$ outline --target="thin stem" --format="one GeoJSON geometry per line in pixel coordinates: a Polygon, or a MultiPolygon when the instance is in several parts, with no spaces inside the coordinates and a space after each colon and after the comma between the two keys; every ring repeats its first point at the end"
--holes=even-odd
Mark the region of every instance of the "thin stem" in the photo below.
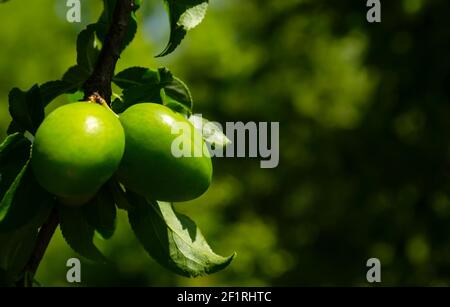
{"type": "Polygon", "coordinates": [[[42,226],[39,232],[37,237],[36,244],[30,257],[24,269],[24,275],[21,279],[17,284],[19,286],[32,286],[32,284],[35,274],[48,246],[55,231],[59,223],[59,217],[56,206],[52,210],[46,222],[42,226]]]}

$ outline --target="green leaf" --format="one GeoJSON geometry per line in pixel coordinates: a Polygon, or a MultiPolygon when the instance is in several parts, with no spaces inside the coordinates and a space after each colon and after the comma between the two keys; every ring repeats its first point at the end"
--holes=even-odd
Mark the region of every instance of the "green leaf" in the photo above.
{"type": "Polygon", "coordinates": [[[96,39],[95,32],[96,25],[94,24],[92,25],[88,25],[87,28],[80,32],[77,39],[77,62],[78,66],[82,67],[90,73],[93,71],[98,57],[100,53],[96,39]]]}
{"type": "Polygon", "coordinates": [[[10,279],[16,281],[21,277],[24,268],[28,260],[31,255],[35,245],[38,233],[38,227],[32,223],[31,224],[7,233],[0,233],[0,267],[7,271],[10,279]]]}
{"type": "Polygon", "coordinates": [[[26,137],[25,139],[20,133],[13,133],[15,134],[8,135],[5,139],[0,145],[0,163],[3,163],[3,159],[5,159],[9,153],[10,153],[20,144],[24,141],[26,141],[26,137]]]}
{"type": "Polygon", "coordinates": [[[28,165],[29,161],[31,142],[22,135],[17,133],[7,137],[7,138],[0,146],[0,232],[7,232],[20,227],[29,223],[33,220],[38,220],[41,224],[48,215],[53,205],[53,196],[40,187],[28,165]]]}
{"type": "Polygon", "coordinates": [[[191,94],[188,88],[185,83],[178,78],[172,75],[172,74],[169,70],[165,68],[161,68],[159,71],[161,83],[163,85],[162,89],[163,93],[162,94],[163,104],[177,112],[186,114],[190,115],[192,111],[193,107],[193,99],[191,94]]]}
{"type": "Polygon", "coordinates": [[[43,189],[36,180],[31,169],[27,163],[22,169],[6,192],[0,204],[0,232],[7,232],[27,224],[33,220],[38,220],[41,224],[49,214],[54,204],[54,200],[53,196],[43,189]]]}
{"type": "Polygon", "coordinates": [[[112,108],[114,112],[119,113],[123,112],[129,107],[135,104],[140,103],[146,102],[161,103],[160,90],[159,85],[152,85],[142,85],[136,86],[129,88],[123,91],[123,100],[121,101],[116,99],[112,104],[112,108]]]}
{"type": "Polygon", "coordinates": [[[68,101],[72,103],[73,102],[82,101],[82,100],[84,97],[84,92],[82,91],[76,91],[75,93],[68,95],[68,101]]]}
{"type": "Polygon", "coordinates": [[[47,105],[57,97],[63,94],[74,93],[78,87],[67,81],[59,80],[56,81],[50,81],[45,83],[40,86],[41,93],[43,104],[45,107],[47,105]]]}
{"type": "Polygon", "coordinates": [[[12,204],[17,191],[20,185],[28,167],[28,161],[22,168],[21,170],[8,189],[4,195],[0,203],[0,226],[7,215],[12,204]]]}
{"type": "Polygon", "coordinates": [[[78,65],[69,68],[63,76],[62,80],[67,82],[74,86],[77,89],[81,89],[84,83],[89,77],[90,76],[89,71],[88,71],[84,68],[78,65]]]}
{"type": "Polygon", "coordinates": [[[145,102],[161,103],[171,108],[175,111],[185,114],[189,114],[192,112],[193,102],[192,96],[188,88],[180,79],[176,77],[166,68],[161,68],[156,71],[141,67],[131,67],[119,73],[113,78],[113,82],[123,89],[123,101],[117,100],[113,102],[112,107],[115,112],[120,113],[133,104],[145,102]]]}
{"type": "Polygon", "coordinates": [[[116,209],[113,196],[110,192],[107,186],[104,186],[89,203],[82,207],[87,221],[100,235],[104,239],[109,239],[113,234],[115,230],[116,224],[116,209]]]}
{"type": "Polygon", "coordinates": [[[28,160],[30,155],[30,148],[31,144],[29,140],[25,138],[22,134],[15,133],[8,136],[0,145],[0,201],[12,183],[28,160]]]}
{"type": "Polygon", "coordinates": [[[231,143],[231,142],[228,138],[223,132],[220,126],[213,122],[211,122],[201,116],[193,115],[189,117],[189,120],[197,130],[201,133],[204,140],[207,143],[213,148],[220,147],[224,147],[231,143]]]}
{"type": "Polygon", "coordinates": [[[132,67],[124,70],[115,75],[112,81],[121,88],[126,89],[136,86],[150,84],[159,84],[159,75],[158,71],[152,70],[142,67],[132,67]]]}
{"type": "Polygon", "coordinates": [[[214,273],[227,267],[235,256],[223,257],[216,254],[210,248],[202,234],[193,221],[184,215],[176,213],[170,203],[152,201],[149,203],[142,198],[134,194],[129,194],[130,202],[135,207],[129,210],[129,221],[138,239],[149,254],[158,262],[165,267],[178,274],[188,277],[194,277],[214,273]]]}
{"type": "Polygon", "coordinates": [[[108,183],[109,190],[112,194],[115,203],[118,208],[126,210],[130,209],[131,207],[127,200],[124,188],[122,187],[120,183],[113,179],[111,179],[108,183]]]}
{"type": "Polygon", "coordinates": [[[10,231],[5,233],[5,232],[0,233],[0,267],[7,271],[10,277],[15,281],[16,281],[22,277],[24,273],[24,268],[31,255],[32,251],[34,250],[38,234],[38,230],[47,219],[50,212],[46,212],[46,214],[41,214],[37,215],[26,224],[20,227],[17,227],[10,231]]]}
{"type": "Polygon", "coordinates": [[[103,44],[104,42],[111,22],[113,18],[114,9],[116,4],[116,0],[103,0],[103,10],[101,15],[99,19],[96,24],[96,32],[98,37],[103,44]]]}
{"type": "Polygon", "coordinates": [[[188,31],[194,28],[201,23],[205,16],[208,6],[208,0],[164,0],[166,8],[168,12],[171,31],[169,41],[166,47],[157,57],[161,57],[169,54],[174,51],[183,39],[188,31]]]}
{"type": "Polygon", "coordinates": [[[59,206],[60,222],[60,226],[62,234],[69,246],[76,252],[82,256],[94,261],[105,262],[106,259],[94,244],[93,241],[95,230],[95,228],[89,224],[83,211],[81,208],[74,208],[63,205],[59,206]]]}
{"type": "Polygon", "coordinates": [[[112,103],[111,107],[116,113],[120,113],[132,105],[137,103],[146,102],[162,103],[160,96],[159,73],[156,71],[141,67],[131,67],[117,74],[113,79],[114,83],[124,90],[123,93],[123,100],[115,99],[112,103]]]}
{"type": "Polygon", "coordinates": [[[122,99],[123,98],[119,99],[117,98],[113,100],[112,100],[111,104],[111,108],[116,114],[119,113],[123,112],[128,106],[125,106],[125,104],[122,99]]]}
{"type": "MultiPolygon", "coordinates": [[[[103,0],[104,8],[102,13],[99,19],[96,24],[96,32],[98,37],[102,43],[104,43],[106,36],[113,18],[114,9],[116,4],[116,0],[103,0]]],[[[135,1],[135,10],[131,14],[129,24],[127,30],[121,50],[122,51],[129,45],[134,38],[137,31],[137,20],[135,12],[140,6],[141,1],[135,1]]]]}
{"type": "Polygon", "coordinates": [[[16,131],[10,131],[13,132],[21,132],[28,131],[34,134],[37,129],[44,118],[44,106],[41,95],[40,90],[38,85],[35,85],[25,92],[17,88],[12,89],[9,94],[9,111],[15,123],[16,131]]]}
{"type": "Polygon", "coordinates": [[[0,267],[0,287],[13,287],[15,286],[14,281],[14,279],[12,278],[10,273],[4,269],[0,267]]]}
{"type": "Polygon", "coordinates": [[[7,129],[7,133],[8,135],[20,132],[20,133],[24,133],[25,132],[23,128],[21,128],[19,124],[18,124],[13,120],[12,120],[9,125],[7,129]]]}

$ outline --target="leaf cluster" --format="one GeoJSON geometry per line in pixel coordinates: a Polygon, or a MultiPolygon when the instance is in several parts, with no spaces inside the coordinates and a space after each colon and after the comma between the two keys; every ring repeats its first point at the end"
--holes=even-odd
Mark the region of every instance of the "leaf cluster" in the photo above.
{"type": "MultiPolygon", "coordinates": [[[[36,247],[38,233],[53,209],[58,211],[61,233],[72,249],[87,259],[102,262],[108,261],[94,243],[94,238],[99,237],[106,240],[114,236],[117,209],[127,210],[131,227],[146,251],[161,265],[180,275],[192,277],[213,273],[226,267],[235,256],[223,257],[213,252],[195,223],[189,218],[176,212],[172,204],[144,198],[128,191],[112,177],[89,203],[79,208],[73,208],[60,205],[55,198],[38,184],[29,165],[34,135],[44,118],[46,106],[61,95],[82,96],[83,85],[93,72],[112,21],[116,0],[104,0],[104,9],[98,21],[89,25],[79,33],[76,44],[77,55],[76,64],[68,69],[61,79],[33,85],[28,91],[14,88],[9,92],[9,109],[12,119],[6,139],[0,144],[0,283],[10,286],[27,276],[26,264],[36,247]]],[[[193,100],[187,85],[166,68],[152,69],[141,67],[132,67],[115,74],[113,81],[123,92],[114,95],[111,107],[117,114],[134,104],[144,102],[160,103],[188,117],[192,114],[193,100]]],[[[188,31],[200,23],[206,12],[208,0],[164,0],[170,20],[171,32],[169,43],[160,56],[167,55],[175,50],[188,31]]],[[[121,51],[131,43],[136,33],[138,24],[136,14],[142,1],[136,1],[121,51]]]]}

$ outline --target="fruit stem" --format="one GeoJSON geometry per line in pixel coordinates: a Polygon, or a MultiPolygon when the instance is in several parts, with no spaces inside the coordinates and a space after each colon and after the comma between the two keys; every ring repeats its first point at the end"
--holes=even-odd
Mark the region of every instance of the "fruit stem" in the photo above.
{"type": "Polygon", "coordinates": [[[90,96],[88,97],[88,101],[92,103],[96,103],[100,105],[105,107],[116,115],[114,111],[113,111],[105,100],[96,92],[95,92],[90,96]]]}
{"type": "Polygon", "coordinates": [[[56,205],[52,210],[47,220],[40,229],[37,237],[35,246],[29,259],[23,271],[23,277],[18,281],[16,285],[20,287],[27,287],[32,286],[35,274],[48,246],[53,235],[59,223],[59,217],[56,205]]]}

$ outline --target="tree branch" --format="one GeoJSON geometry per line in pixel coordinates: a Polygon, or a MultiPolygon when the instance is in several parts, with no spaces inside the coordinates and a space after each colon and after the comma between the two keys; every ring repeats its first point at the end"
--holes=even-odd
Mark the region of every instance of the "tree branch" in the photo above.
{"type": "Polygon", "coordinates": [[[36,240],[36,244],[30,257],[23,271],[24,275],[17,283],[18,286],[32,286],[33,280],[39,265],[43,257],[53,235],[59,223],[59,217],[56,206],[52,210],[48,219],[42,226],[39,232],[36,240]]]}
{"type": "MultiPolygon", "coordinates": [[[[122,50],[122,46],[127,30],[131,13],[135,7],[134,0],[117,0],[110,27],[92,75],[88,79],[83,86],[85,98],[86,100],[91,96],[99,96],[105,100],[109,105],[112,93],[111,84],[115,69],[116,64],[120,56],[122,50]]],[[[24,276],[17,283],[18,286],[28,286],[32,285],[34,276],[43,257],[53,235],[59,223],[59,217],[56,205],[50,215],[39,231],[35,247],[24,269],[24,276]]]]}
{"type": "Polygon", "coordinates": [[[93,73],[83,86],[85,99],[94,94],[97,93],[109,104],[111,103],[111,94],[112,96],[111,84],[116,64],[120,56],[122,49],[122,45],[128,28],[131,12],[135,9],[134,0],[118,0],[113,14],[113,18],[106,38],[95,67],[93,73]]]}

